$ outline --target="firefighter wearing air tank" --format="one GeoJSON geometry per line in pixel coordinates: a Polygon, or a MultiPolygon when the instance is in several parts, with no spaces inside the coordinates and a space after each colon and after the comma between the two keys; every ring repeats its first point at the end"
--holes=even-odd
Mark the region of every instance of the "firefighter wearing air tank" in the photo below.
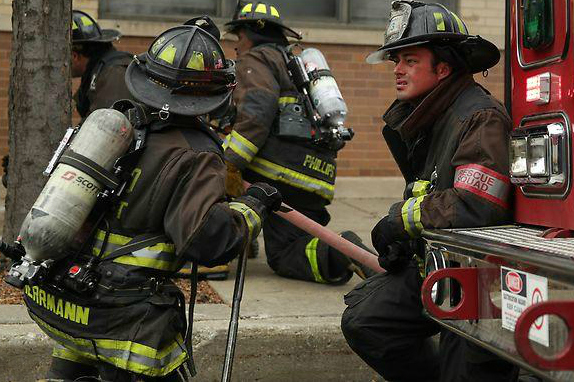
{"type": "MultiPolygon", "coordinates": [[[[225,157],[228,167],[227,188],[231,195],[241,192],[243,179],[250,182],[261,181],[268,182],[279,189],[286,203],[323,226],[331,219],[326,207],[332,200],[334,195],[337,150],[345,144],[339,135],[327,142],[320,142],[320,131],[312,125],[313,115],[288,70],[288,38],[302,39],[299,33],[283,25],[277,6],[262,2],[239,3],[232,21],[226,24],[227,31],[239,37],[236,44],[238,85],[234,93],[237,115],[233,129],[225,141],[225,157]]],[[[277,216],[271,216],[263,226],[267,262],[274,271],[281,276],[328,284],[346,283],[351,277],[353,265],[343,254],[277,216]]],[[[315,49],[304,49],[300,57],[307,71],[313,66],[329,74],[316,80],[309,95],[315,105],[317,114],[322,114],[324,124],[328,124],[335,131],[342,126],[347,109],[322,54],[315,49]]],[[[360,244],[359,237],[349,231],[342,235],[360,244]]]]}
{"type": "MultiPolygon", "coordinates": [[[[120,162],[129,170],[121,198],[106,211],[80,255],[63,256],[60,248],[51,252],[57,266],[64,270],[59,279],[40,280],[38,284],[25,286],[25,300],[32,318],[56,343],[48,378],[56,380],[83,380],[91,377],[109,381],[184,381],[190,369],[190,342],[186,332],[185,302],[181,292],[169,278],[190,260],[209,267],[225,263],[237,256],[258,233],[263,220],[271,210],[279,207],[282,199],[276,189],[261,183],[252,185],[244,194],[228,203],[224,186],[226,172],[221,141],[203,122],[208,115],[219,112],[229,105],[235,80],[233,63],[226,59],[217,39],[205,30],[192,24],[171,28],[157,37],[146,53],[137,56],[127,70],[125,79],[130,92],[138,102],[120,101],[111,109],[98,110],[90,115],[81,129],[97,129],[102,123],[91,119],[113,116],[116,134],[135,138],[127,155],[139,155],[132,163],[120,162]],[[62,283],[58,280],[72,280],[82,267],[82,259],[98,258],[95,281],[88,290],[72,288],[78,284],[62,283]]],[[[60,182],[73,183],[85,168],[75,163],[74,158],[90,163],[69,149],[62,157],[71,157],[60,170],[55,170],[60,182]]],[[[40,240],[30,240],[29,224],[23,226],[22,243],[35,258],[48,258],[51,250],[41,253],[40,240]]],[[[31,213],[30,221],[42,219],[55,212],[47,209],[46,197],[31,213]]],[[[58,219],[69,223],[71,217],[63,213],[48,219],[51,225],[58,219]]],[[[75,146],[76,136],[70,147],[86,155],[86,151],[75,146]]],[[[91,197],[88,184],[83,182],[85,196],[91,197]]],[[[82,145],[97,144],[83,139],[82,145]]],[[[52,195],[58,191],[51,189],[45,193],[52,195]]],[[[99,182],[98,189],[106,189],[99,182]]]]}

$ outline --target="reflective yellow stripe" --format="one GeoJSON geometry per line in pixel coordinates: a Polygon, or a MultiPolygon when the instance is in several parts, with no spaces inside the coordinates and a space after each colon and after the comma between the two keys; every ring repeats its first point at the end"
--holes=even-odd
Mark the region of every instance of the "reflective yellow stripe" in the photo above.
{"type": "MultiPolygon", "coordinates": [[[[175,245],[172,243],[158,243],[153,245],[132,252],[132,253],[121,256],[113,260],[114,263],[150,268],[165,271],[176,271],[179,267],[179,262],[174,255],[175,253],[175,245]]],[[[128,244],[133,238],[117,234],[109,234],[107,241],[106,250],[101,257],[106,258],[112,252],[128,244]]],[[[99,255],[101,246],[105,237],[105,231],[99,230],[95,234],[96,242],[91,252],[95,256],[99,255]]]]}
{"type": "Polygon", "coordinates": [[[228,147],[235,153],[240,156],[248,162],[251,162],[259,150],[256,145],[255,145],[236,131],[232,131],[230,135],[228,147]]]}
{"type": "Polygon", "coordinates": [[[222,146],[224,150],[228,148],[230,143],[231,138],[231,134],[227,134],[229,135],[226,135],[224,139],[223,138],[222,146]]]}
{"type": "Polygon", "coordinates": [[[162,52],[156,57],[170,64],[173,64],[177,50],[177,49],[174,45],[170,44],[162,50],[162,52]]]}
{"type": "Polygon", "coordinates": [[[155,377],[161,377],[167,375],[181,365],[187,358],[187,354],[184,350],[182,336],[178,333],[176,340],[161,349],[156,349],[135,342],[129,341],[102,339],[95,339],[89,340],[81,338],[76,338],[61,331],[51,326],[30,312],[31,317],[47,335],[72,352],[85,359],[105,361],[119,368],[139,374],[155,377]]]}
{"type": "Polygon", "coordinates": [[[438,12],[434,12],[433,14],[435,19],[437,32],[438,31],[445,31],[445,25],[442,13],[438,12]]]}
{"type": "Polygon", "coordinates": [[[453,17],[456,21],[459,28],[459,30],[461,33],[468,34],[468,31],[466,27],[460,18],[455,13],[451,12],[450,12],[453,17]]]}
{"type": "Polygon", "coordinates": [[[421,216],[420,205],[426,195],[421,196],[409,198],[403,205],[401,210],[404,227],[407,232],[411,237],[418,237],[423,228],[421,221],[421,216]]]}
{"type": "Polygon", "coordinates": [[[287,104],[297,103],[298,100],[297,97],[286,96],[284,97],[280,97],[278,102],[280,106],[283,106],[287,104]]]}
{"type": "Polygon", "coordinates": [[[427,194],[428,188],[430,186],[430,182],[425,180],[419,180],[415,182],[415,183],[412,190],[412,194],[414,197],[418,197],[427,194]]]}
{"type": "Polygon", "coordinates": [[[245,5],[241,11],[241,13],[246,13],[251,12],[253,5],[254,4],[250,3],[246,5],[245,5]]]}
{"type": "Polygon", "coordinates": [[[275,17],[280,18],[279,12],[278,11],[274,6],[270,6],[271,15],[275,17]]]}
{"type": "Polygon", "coordinates": [[[190,69],[198,70],[203,71],[205,68],[203,53],[201,52],[193,51],[190,59],[186,67],[190,69]]]}
{"type": "Polygon", "coordinates": [[[58,358],[70,361],[77,363],[81,363],[86,365],[93,366],[94,362],[82,356],[75,352],[68,349],[57,343],[54,347],[52,352],[52,356],[58,358]]]}
{"type": "Polygon", "coordinates": [[[330,201],[334,198],[334,185],[329,183],[306,175],[276,164],[264,159],[255,157],[247,167],[251,170],[270,179],[279,181],[300,189],[317,194],[330,201]]]}
{"type": "Polygon", "coordinates": [[[260,13],[267,14],[267,8],[265,4],[259,3],[261,4],[258,4],[255,10],[256,13],[260,13]]]}
{"type": "Polygon", "coordinates": [[[307,245],[305,251],[306,254],[311,267],[312,272],[316,282],[321,283],[327,283],[322,277],[319,270],[316,250],[319,239],[314,237],[307,245]]]}
{"type": "Polygon", "coordinates": [[[258,235],[261,229],[261,219],[257,213],[252,209],[244,203],[236,202],[230,202],[229,207],[233,210],[240,212],[243,216],[247,225],[249,233],[249,238],[250,240],[258,235]]]}
{"type": "Polygon", "coordinates": [[[86,16],[81,16],[81,20],[83,25],[85,26],[89,26],[93,25],[93,21],[88,17],[86,16]]]}

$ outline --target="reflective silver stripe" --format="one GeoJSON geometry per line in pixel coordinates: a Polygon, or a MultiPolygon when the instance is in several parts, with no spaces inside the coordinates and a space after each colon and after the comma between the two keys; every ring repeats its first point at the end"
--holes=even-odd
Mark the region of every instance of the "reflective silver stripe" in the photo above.
{"type": "Polygon", "coordinates": [[[330,201],[334,198],[334,185],[329,183],[306,175],[276,164],[261,158],[255,158],[248,166],[248,168],[270,179],[279,181],[304,190],[310,192],[315,193],[330,201]]]}
{"type": "Polygon", "coordinates": [[[229,135],[229,142],[228,146],[231,150],[244,159],[250,163],[257,153],[259,149],[254,144],[234,130],[229,135]]]}
{"type": "Polygon", "coordinates": [[[510,184],[509,177],[496,172],[484,166],[476,164],[468,164],[456,168],[454,180],[454,188],[463,189],[472,193],[480,197],[488,200],[504,208],[508,208],[508,199],[510,188],[510,184]]]}
{"type": "Polygon", "coordinates": [[[424,227],[421,222],[421,216],[420,205],[426,195],[421,196],[409,198],[403,205],[401,209],[402,218],[404,227],[408,234],[412,237],[417,237],[420,233],[424,227]]]}
{"type": "MultiPolygon", "coordinates": [[[[140,249],[114,259],[113,262],[123,264],[149,268],[167,271],[175,271],[180,265],[174,255],[175,251],[175,246],[171,243],[157,243],[157,244],[140,249]]],[[[114,234],[110,234],[107,241],[106,250],[102,257],[105,258],[112,252],[127,245],[131,239],[130,237],[114,234]]],[[[96,236],[94,246],[92,251],[93,255],[99,255],[100,250],[106,233],[102,230],[98,230],[96,236]]]]}
{"type": "Polygon", "coordinates": [[[187,353],[182,349],[183,339],[179,334],[177,339],[163,349],[154,349],[145,345],[130,341],[96,339],[90,340],[79,338],[75,338],[51,326],[30,312],[31,316],[34,320],[47,335],[72,352],[77,352],[80,357],[96,360],[104,360],[116,366],[133,372],[150,376],[164,376],[180,366],[187,358],[187,353]]]}
{"type": "Polygon", "coordinates": [[[261,229],[261,219],[257,213],[252,209],[244,203],[236,202],[230,202],[229,207],[233,210],[240,212],[243,216],[245,220],[248,227],[249,235],[250,239],[257,236],[261,229]]]}

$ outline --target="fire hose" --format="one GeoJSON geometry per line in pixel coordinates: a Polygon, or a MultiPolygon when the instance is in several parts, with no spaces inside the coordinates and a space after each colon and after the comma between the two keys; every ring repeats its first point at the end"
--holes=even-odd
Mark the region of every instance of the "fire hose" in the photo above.
{"type": "MultiPolygon", "coordinates": [[[[379,264],[377,256],[343,238],[332,231],[293,209],[283,202],[280,210],[275,212],[277,214],[304,231],[318,238],[347,256],[379,273],[386,272],[379,264]]],[[[233,297],[231,316],[228,332],[225,359],[221,382],[229,382],[231,379],[232,367],[236,344],[239,321],[239,313],[243,290],[246,268],[246,261],[247,257],[244,252],[240,257],[237,271],[233,297]]],[[[244,182],[245,188],[249,187],[250,183],[244,182]]]]}

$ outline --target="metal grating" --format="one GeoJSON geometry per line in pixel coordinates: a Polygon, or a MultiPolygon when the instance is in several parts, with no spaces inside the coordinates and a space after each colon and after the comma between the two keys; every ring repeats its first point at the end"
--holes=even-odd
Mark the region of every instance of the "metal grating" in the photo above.
{"type": "Polygon", "coordinates": [[[547,239],[540,237],[545,230],[534,228],[511,226],[503,227],[491,227],[472,229],[453,229],[449,231],[464,235],[512,245],[528,249],[540,251],[564,257],[574,258],[574,238],[557,238],[547,239]]]}

